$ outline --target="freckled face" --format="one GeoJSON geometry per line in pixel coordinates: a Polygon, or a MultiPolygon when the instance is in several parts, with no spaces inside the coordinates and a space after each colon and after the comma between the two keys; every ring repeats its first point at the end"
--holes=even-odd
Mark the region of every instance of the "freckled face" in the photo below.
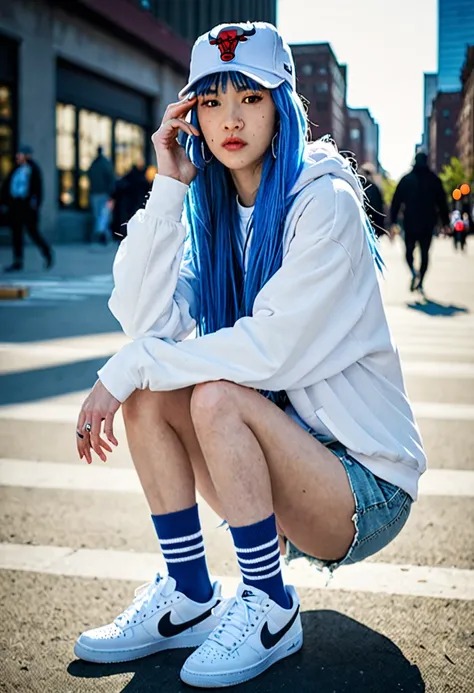
{"type": "Polygon", "coordinates": [[[198,97],[197,113],[201,132],[211,153],[230,170],[239,170],[259,163],[270,145],[275,131],[276,110],[269,90],[263,88],[257,92],[249,90],[237,92],[229,79],[225,94],[220,88],[217,93],[198,97]]]}

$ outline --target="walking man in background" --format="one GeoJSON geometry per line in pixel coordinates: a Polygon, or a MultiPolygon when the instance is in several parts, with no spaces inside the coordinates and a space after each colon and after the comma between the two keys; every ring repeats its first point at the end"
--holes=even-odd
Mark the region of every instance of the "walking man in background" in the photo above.
{"type": "Polygon", "coordinates": [[[39,217],[39,211],[42,200],[42,180],[41,171],[38,165],[32,158],[33,149],[28,146],[22,146],[16,155],[16,165],[4,181],[0,195],[1,205],[5,207],[8,221],[12,232],[13,264],[5,268],[5,272],[22,271],[24,261],[24,245],[23,228],[25,227],[31,239],[40,250],[45,260],[45,266],[47,270],[53,265],[53,255],[52,250],[38,229],[39,217]]]}
{"type": "Polygon", "coordinates": [[[108,159],[104,156],[102,147],[97,147],[97,157],[93,161],[88,171],[88,176],[90,184],[90,201],[93,218],[93,226],[92,241],[97,236],[102,243],[106,244],[108,239],[109,216],[109,201],[114,191],[115,185],[115,178],[112,166],[108,159]]]}
{"type": "Polygon", "coordinates": [[[416,155],[413,170],[401,179],[396,189],[391,206],[391,216],[392,230],[397,221],[401,207],[404,206],[403,219],[405,244],[406,248],[406,260],[412,274],[410,286],[411,291],[418,290],[423,296],[423,281],[428,267],[429,257],[429,251],[438,217],[440,217],[445,231],[449,232],[449,212],[446,196],[440,179],[428,166],[428,159],[425,153],[420,152],[416,155]],[[418,242],[421,254],[421,262],[419,272],[415,270],[413,262],[414,249],[418,242]]]}

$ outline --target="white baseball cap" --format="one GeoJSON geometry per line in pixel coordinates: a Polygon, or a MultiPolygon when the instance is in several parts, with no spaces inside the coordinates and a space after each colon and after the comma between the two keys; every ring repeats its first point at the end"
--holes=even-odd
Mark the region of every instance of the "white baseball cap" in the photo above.
{"type": "Polygon", "coordinates": [[[238,71],[269,89],[275,89],[286,81],[294,90],[296,84],[294,62],[290,48],[273,25],[263,22],[232,24],[221,24],[197,39],[192,50],[189,80],[185,87],[179,92],[179,98],[183,98],[200,79],[211,74],[227,71],[238,71]]]}

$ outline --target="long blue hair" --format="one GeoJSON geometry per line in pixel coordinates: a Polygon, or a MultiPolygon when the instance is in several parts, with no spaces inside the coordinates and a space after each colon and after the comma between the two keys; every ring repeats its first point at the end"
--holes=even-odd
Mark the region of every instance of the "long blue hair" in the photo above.
{"type": "MultiPolygon", "coordinates": [[[[279,87],[271,91],[276,110],[277,142],[275,148],[276,160],[270,148],[264,155],[261,180],[247,234],[252,234],[252,242],[242,255],[235,186],[229,172],[224,165],[214,158],[210,164],[203,160],[202,151],[209,162],[210,153],[201,137],[188,137],[185,145],[187,154],[199,171],[191,184],[185,200],[185,214],[189,229],[189,250],[196,268],[199,286],[198,314],[196,318],[198,335],[211,333],[221,328],[233,326],[239,318],[251,314],[254,301],[259,291],[281,266],[285,218],[294,198],[290,193],[302,171],[307,127],[306,115],[301,101],[288,84],[284,83],[279,87]],[[247,272],[243,271],[247,254],[247,272]]],[[[198,83],[195,89],[198,95],[215,94],[219,88],[226,92],[229,80],[237,91],[252,90],[261,92],[261,87],[253,80],[235,71],[230,71],[207,76],[198,83]]],[[[196,110],[192,109],[191,122],[199,128],[196,110]]]]}

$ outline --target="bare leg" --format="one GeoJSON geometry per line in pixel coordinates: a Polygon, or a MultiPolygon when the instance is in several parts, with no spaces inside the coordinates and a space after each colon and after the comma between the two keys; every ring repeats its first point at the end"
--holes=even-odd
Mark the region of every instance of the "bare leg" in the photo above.
{"type": "Polygon", "coordinates": [[[234,526],[244,526],[262,520],[274,511],[279,524],[286,536],[305,553],[329,560],[336,560],[345,555],[353,539],[355,530],[352,518],[355,511],[354,500],[345,469],[335,455],[307,433],[284,413],[254,390],[223,381],[195,386],[191,402],[191,416],[202,451],[226,519],[234,526]]]}

